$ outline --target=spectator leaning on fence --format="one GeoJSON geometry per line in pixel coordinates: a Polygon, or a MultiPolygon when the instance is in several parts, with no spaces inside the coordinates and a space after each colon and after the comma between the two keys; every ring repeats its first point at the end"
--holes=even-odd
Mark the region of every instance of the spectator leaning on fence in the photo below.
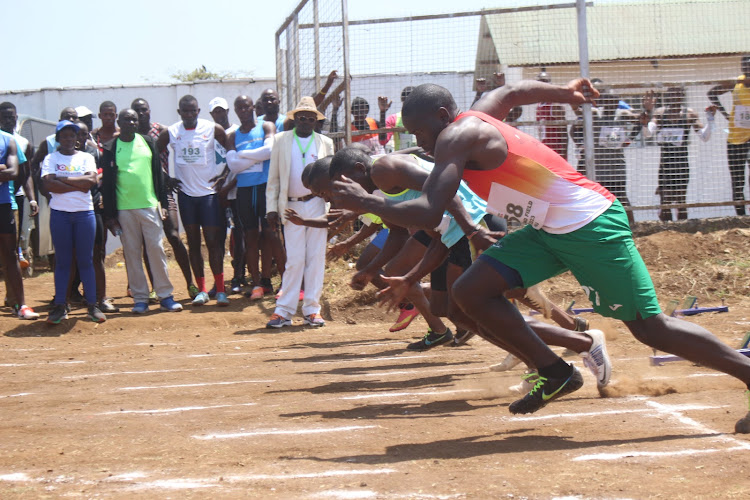
{"type": "Polygon", "coordinates": [[[296,312],[299,300],[299,293],[304,277],[305,291],[302,310],[305,324],[312,326],[321,326],[325,324],[320,314],[320,300],[323,285],[327,234],[327,229],[299,226],[287,221],[284,215],[286,208],[292,208],[303,218],[318,218],[326,214],[326,205],[323,199],[315,196],[302,182],[301,176],[305,166],[334,153],[333,143],[330,138],[313,132],[315,124],[324,116],[317,109],[312,97],[303,97],[295,109],[287,113],[287,117],[294,120],[294,130],[281,133],[275,136],[269,171],[266,193],[267,216],[269,225],[274,228],[282,221],[284,229],[287,262],[282,281],[282,291],[267,327],[276,328],[291,325],[291,318],[296,312]]]}
{"type": "Polygon", "coordinates": [[[167,261],[163,246],[162,218],[166,216],[166,190],[159,158],[154,138],[137,133],[138,115],[133,109],[125,109],[120,112],[118,119],[120,130],[119,136],[105,144],[101,162],[103,173],[102,193],[104,201],[104,214],[107,226],[113,234],[121,236],[128,279],[135,303],[132,312],[139,314],[148,312],[149,296],[149,286],[143,267],[142,253],[144,248],[151,264],[152,280],[163,311],[180,311],[183,307],[172,298],[173,288],[168,276],[167,261]]]}
{"type": "MultiPolygon", "coordinates": [[[[733,201],[744,201],[744,191],[746,170],[750,167],[750,55],[744,55],[741,61],[741,68],[742,74],[733,82],[725,82],[714,87],[708,92],[709,99],[729,122],[729,134],[727,138],[727,155],[732,184],[733,201]],[[728,113],[717,97],[731,90],[732,92],[732,111],[728,113]]],[[[745,204],[735,205],[736,215],[746,215],[745,204]]]]}
{"type": "MultiPolygon", "coordinates": [[[[352,132],[358,131],[377,130],[379,125],[373,118],[367,116],[370,108],[368,103],[363,97],[355,97],[352,101],[351,109],[352,117],[352,132]]],[[[381,145],[378,138],[378,134],[372,133],[371,134],[357,135],[352,135],[352,142],[361,144],[366,147],[371,155],[384,153],[384,149],[381,145]]]]}
{"type": "MultiPolygon", "coordinates": [[[[408,131],[402,131],[398,132],[384,132],[379,134],[379,141],[382,146],[391,151],[396,151],[416,146],[416,140],[413,134],[408,133],[408,131]],[[392,139],[392,146],[388,145],[392,139]]],[[[393,103],[385,96],[378,96],[378,104],[380,112],[379,128],[403,128],[403,124],[401,111],[391,115],[386,118],[386,113],[393,103]]],[[[414,86],[406,86],[401,93],[401,102],[402,104],[413,90],[414,86]]]]}
{"type": "MultiPolygon", "coordinates": [[[[565,107],[558,103],[546,102],[542,102],[538,104],[536,111],[536,119],[539,124],[541,142],[554,151],[566,160],[568,153],[568,133],[566,124],[547,124],[546,122],[556,122],[565,120],[565,107]]],[[[535,77],[539,82],[550,83],[551,79],[544,69],[535,77]]]]}
{"type": "MultiPolygon", "coordinates": [[[[656,142],[661,148],[658,185],[657,192],[660,196],[662,205],[677,204],[685,204],[690,171],[688,160],[688,147],[691,128],[696,131],[704,142],[710,139],[716,109],[714,105],[706,109],[707,123],[705,128],[694,110],[685,106],[685,90],[681,87],[671,87],[666,90],[663,106],[654,111],[654,95],[651,91],[642,99],[645,112],[645,126],[643,132],[645,137],[656,135],[656,142]]],[[[672,208],[662,208],[658,218],[663,221],[672,221],[672,208]]],[[[687,207],[681,207],[676,210],[680,221],[688,218],[687,207]]]]}

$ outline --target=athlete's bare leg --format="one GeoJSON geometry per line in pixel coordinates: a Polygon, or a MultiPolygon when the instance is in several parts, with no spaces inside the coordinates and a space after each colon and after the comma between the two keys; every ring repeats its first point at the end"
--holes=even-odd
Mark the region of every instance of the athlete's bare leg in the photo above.
{"type": "Polygon", "coordinates": [[[518,352],[523,353],[532,366],[543,368],[557,363],[560,359],[539,337],[531,328],[518,310],[503,294],[510,288],[500,274],[489,265],[480,260],[475,262],[455,283],[452,291],[455,301],[459,307],[485,329],[482,333],[488,336],[491,342],[510,345],[518,352]]]}
{"type": "Polygon", "coordinates": [[[677,355],[688,360],[730,375],[737,378],[750,387],[750,358],[742,355],[722,342],[707,330],[696,324],[661,313],[645,319],[641,319],[624,322],[637,339],[647,345],[659,350],[677,355]]]}

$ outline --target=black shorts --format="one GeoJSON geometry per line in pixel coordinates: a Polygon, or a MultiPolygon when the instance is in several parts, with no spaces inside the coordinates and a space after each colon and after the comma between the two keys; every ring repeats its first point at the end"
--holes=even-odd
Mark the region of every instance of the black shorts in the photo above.
{"type": "MultiPolygon", "coordinates": [[[[471,251],[468,239],[465,235],[451,248],[447,257],[441,265],[431,272],[431,289],[438,292],[443,292],[447,291],[447,266],[450,264],[455,265],[464,270],[468,269],[472,263],[471,251]]],[[[426,247],[430,244],[432,237],[428,235],[425,231],[417,231],[412,237],[426,247]]]]}
{"type": "Polygon", "coordinates": [[[218,193],[208,195],[199,197],[192,197],[179,191],[178,196],[179,210],[183,225],[198,225],[202,227],[221,227],[225,225],[225,220],[222,209],[220,211],[219,197],[218,193]]]}
{"type": "Polygon", "coordinates": [[[265,218],[266,214],[266,183],[254,186],[242,187],[237,187],[237,208],[239,213],[239,217],[242,227],[249,230],[268,227],[268,223],[265,218]]]}
{"type": "Polygon", "coordinates": [[[11,234],[16,235],[16,214],[12,207],[11,203],[4,203],[0,205],[0,234],[11,234]]]}

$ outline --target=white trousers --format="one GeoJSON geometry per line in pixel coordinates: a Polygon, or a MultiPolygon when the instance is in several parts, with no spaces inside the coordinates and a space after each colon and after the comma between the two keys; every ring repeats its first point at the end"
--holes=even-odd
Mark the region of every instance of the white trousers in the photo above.
{"type": "Polygon", "coordinates": [[[163,234],[162,222],[157,208],[118,210],[118,221],[123,231],[121,239],[129,284],[135,303],[143,302],[148,303],[149,293],[148,283],[144,270],[142,253],[144,244],[151,269],[154,289],[159,299],[167,298],[173,294],[173,287],[168,277],[167,260],[163,245],[163,234]]]}
{"type": "MultiPolygon", "coordinates": [[[[285,270],[282,279],[282,295],[276,303],[275,313],[289,319],[295,315],[298,306],[300,289],[304,277],[304,297],[302,312],[305,316],[320,312],[320,299],[323,287],[327,238],[327,229],[299,226],[287,221],[284,224],[284,235],[287,258],[285,270]]],[[[293,209],[303,218],[318,218],[326,214],[325,201],[317,197],[305,202],[289,202],[288,207],[293,209]]]]}

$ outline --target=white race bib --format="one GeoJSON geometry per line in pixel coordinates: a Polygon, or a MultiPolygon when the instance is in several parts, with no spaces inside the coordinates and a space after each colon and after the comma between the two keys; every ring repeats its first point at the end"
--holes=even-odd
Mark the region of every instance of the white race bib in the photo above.
{"type": "Polygon", "coordinates": [[[178,143],[176,148],[176,162],[183,164],[201,164],[206,165],[205,151],[204,144],[200,143],[195,143],[191,141],[183,140],[178,143]]]}
{"type": "Polygon", "coordinates": [[[507,219],[509,223],[517,222],[522,225],[530,225],[535,229],[541,229],[544,224],[550,203],[527,194],[493,182],[490,191],[487,204],[487,211],[507,219]]]}
{"type": "Polygon", "coordinates": [[[683,128],[662,128],[657,134],[657,142],[664,145],[681,146],[683,141],[685,129],[683,128]]]}
{"type": "Polygon", "coordinates": [[[601,128],[599,139],[599,146],[610,149],[618,149],[622,147],[626,140],[625,130],[621,127],[615,127],[605,126],[601,128]]]}
{"type": "Polygon", "coordinates": [[[734,110],[734,122],[735,126],[741,128],[750,129],[750,106],[739,105],[735,105],[734,110]]]}

